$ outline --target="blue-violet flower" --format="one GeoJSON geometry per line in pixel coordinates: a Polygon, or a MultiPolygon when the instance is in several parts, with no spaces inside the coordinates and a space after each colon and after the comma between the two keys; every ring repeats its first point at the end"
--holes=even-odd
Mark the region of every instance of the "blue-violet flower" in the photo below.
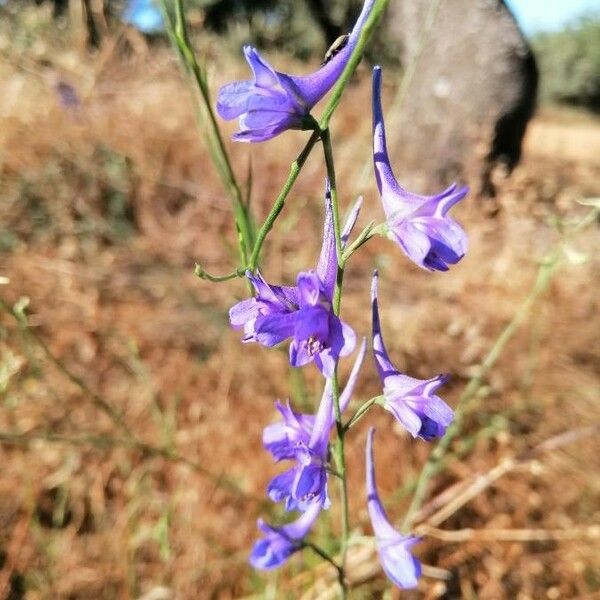
{"type": "Polygon", "coordinates": [[[393,173],[388,155],[381,103],[381,67],[375,67],[373,71],[373,150],[375,174],[387,221],[387,236],[397,243],[411,260],[419,266],[430,271],[448,271],[448,265],[457,263],[465,254],[468,246],[466,235],[461,226],[447,215],[450,208],[466,196],[468,187],[458,187],[454,184],[437,195],[431,196],[422,196],[407,191],[399,185],[393,173]]]}
{"type": "Polygon", "coordinates": [[[381,564],[387,576],[401,589],[408,589],[416,587],[421,573],[421,564],[410,552],[411,546],[418,542],[419,538],[411,536],[404,536],[393,527],[387,517],[376,488],[373,454],[373,438],[375,429],[371,427],[368,433],[366,449],[366,480],[369,515],[376,539],[376,543],[381,564]]]}
{"type": "Polygon", "coordinates": [[[296,460],[296,465],[272,479],[267,488],[268,496],[275,502],[286,501],[286,510],[298,510],[305,511],[316,502],[326,509],[330,506],[327,488],[328,477],[327,468],[329,460],[329,450],[328,445],[330,433],[334,419],[333,412],[333,397],[331,380],[327,380],[323,394],[308,441],[299,437],[294,446],[288,449],[293,452],[293,456],[285,456],[296,460]]]}
{"type": "MultiPolygon", "coordinates": [[[[325,222],[322,249],[316,270],[302,272],[297,275],[297,285],[293,287],[275,286],[268,284],[258,272],[255,276],[248,271],[247,276],[255,287],[256,296],[238,303],[230,309],[230,323],[235,328],[244,328],[243,342],[255,341],[267,347],[273,346],[291,337],[289,359],[292,366],[299,367],[313,361],[326,378],[332,377],[338,359],[353,352],[356,340],[355,332],[333,312],[332,305],[338,262],[335,240],[331,196],[327,183],[325,198],[325,222]]],[[[352,224],[356,219],[357,210],[353,210],[349,220],[352,224]]]]}
{"type": "Polygon", "coordinates": [[[264,537],[255,543],[249,559],[252,566],[258,569],[267,570],[279,567],[288,559],[290,555],[302,548],[304,539],[318,516],[322,507],[317,503],[313,503],[308,510],[301,515],[297,520],[281,527],[274,527],[266,523],[262,519],[258,519],[258,527],[264,532],[264,537]]]}
{"type": "Polygon", "coordinates": [[[232,138],[237,141],[258,142],[268,140],[288,129],[303,129],[307,127],[306,122],[312,108],[334,85],[342,73],[357,43],[361,31],[371,11],[375,0],[365,0],[362,10],[350,34],[339,39],[330,50],[323,65],[314,73],[304,76],[296,76],[276,71],[271,65],[262,58],[256,49],[250,46],[244,46],[244,54],[253,74],[253,80],[239,81],[226,85],[220,89],[217,101],[217,111],[223,119],[230,120],[239,117],[239,131],[232,138]]]}
{"type": "Polygon", "coordinates": [[[421,573],[421,567],[419,562],[409,551],[412,545],[418,542],[419,538],[411,536],[404,536],[393,527],[387,517],[376,488],[373,454],[373,439],[375,429],[371,427],[368,433],[366,449],[366,480],[368,504],[368,510],[372,526],[375,533],[377,547],[381,564],[387,576],[392,580],[394,584],[403,589],[415,588],[421,573]]]}
{"type": "MultiPolygon", "coordinates": [[[[301,444],[308,445],[315,423],[315,415],[300,413],[291,408],[289,401],[284,405],[278,401],[274,404],[282,416],[282,420],[265,427],[263,431],[263,445],[273,456],[276,461],[295,458],[297,447],[301,444]]],[[[351,398],[366,351],[366,339],[364,337],[351,371],[346,385],[339,398],[340,408],[340,413],[343,414],[348,405],[351,398]]]]}
{"type": "Polygon", "coordinates": [[[447,428],[453,420],[453,411],[442,399],[435,394],[436,390],[450,378],[446,375],[440,375],[428,380],[422,380],[407,376],[399,372],[390,361],[382,336],[378,307],[378,274],[375,270],[373,277],[371,294],[372,304],[372,319],[373,351],[378,373],[383,384],[385,401],[384,407],[391,412],[402,425],[415,437],[419,437],[426,441],[443,436],[447,428]]]}

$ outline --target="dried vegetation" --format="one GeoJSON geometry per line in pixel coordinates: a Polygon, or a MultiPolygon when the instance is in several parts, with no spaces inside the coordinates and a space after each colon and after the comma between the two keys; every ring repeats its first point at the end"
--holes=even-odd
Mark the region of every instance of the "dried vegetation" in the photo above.
{"type": "MultiPolygon", "coordinates": [[[[230,209],[197,131],[187,91],[168,48],[132,46],[122,37],[93,57],[41,41],[22,53],[5,46],[0,64],[0,274],[11,281],[0,288],[5,305],[0,316],[0,594],[13,598],[117,599],[299,597],[311,581],[299,574],[312,557],[295,558],[279,577],[252,574],[246,563],[258,515],[282,516],[263,501],[265,484],[277,470],[261,447],[261,428],[275,417],[272,402],[293,390],[296,403],[314,404],[320,379],[308,368],[304,382],[290,374],[284,353],[241,344],[226,323],[226,309],[246,292],[241,282],[211,285],[192,276],[195,259],[210,271],[225,272],[235,265],[230,209]],[[81,107],[65,111],[55,92],[59,80],[76,87],[81,107]],[[30,333],[6,310],[27,296],[30,333]],[[122,417],[128,431],[119,428],[95,394],[122,417]],[[35,337],[44,342],[57,363],[40,347],[35,337]]],[[[599,237],[594,223],[570,240],[572,264],[565,262],[485,380],[467,416],[464,433],[451,448],[457,456],[435,480],[429,499],[457,484],[438,507],[508,459],[524,458],[435,525],[449,531],[471,528],[477,532],[425,537],[417,552],[425,563],[437,567],[408,598],[552,599],[597,597],[600,590],[599,538],[600,496],[598,425],[600,421],[599,237]],[[529,450],[567,431],[568,441],[530,456],[529,450]]],[[[495,209],[474,195],[456,213],[470,234],[470,254],[448,274],[429,275],[413,267],[389,242],[375,240],[351,263],[343,309],[359,333],[368,333],[368,276],[375,263],[381,268],[383,317],[390,349],[398,364],[420,378],[445,370],[455,375],[445,395],[452,405],[531,289],[540,260],[561,240],[559,225],[586,214],[578,199],[598,194],[600,175],[600,123],[590,117],[542,111],[528,133],[523,163],[509,180],[500,183],[495,209]]],[[[270,280],[286,280],[315,260],[321,223],[322,157],[316,152],[309,161],[269,242],[266,270],[270,280]]],[[[386,412],[372,412],[372,421],[385,434],[376,448],[380,484],[391,515],[400,519],[409,502],[408,491],[432,447],[406,438],[386,412]]],[[[369,156],[369,79],[364,69],[333,120],[342,201],[348,206],[369,156]]],[[[256,215],[265,215],[305,134],[293,132],[262,146],[231,148],[241,178],[252,164],[252,197],[256,215]]],[[[369,535],[363,496],[363,451],[366,428],[363,422],[349,443],[353,526],[369,535]]],[[[243,67],[208,45],[215,86],[238,75],[243,67]]],[[[379,598],[387,584],[378,572],[356,591],[356,598],[379,598]]],[[[356,398],[378,394],[376,373],[368,360],[356,398]]],[[[362,224],[381,216],[369,173],[362,224]]],[[[318,531],[326,545],[326,526],[337,527],[336,514],[318,531]]]]}

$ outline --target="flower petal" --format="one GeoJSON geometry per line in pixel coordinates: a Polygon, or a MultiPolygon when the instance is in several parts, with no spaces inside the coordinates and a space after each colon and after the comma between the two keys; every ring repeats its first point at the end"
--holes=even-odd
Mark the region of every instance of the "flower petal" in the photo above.
{"type": "Polygon", "coordinates": [[[325,459],[327,452],[327,448],[331,429],[333,422],[333,394],[331,381],[327,379],[324,389],[320,404],[315,418],[315,422],[308,445],[308,448],[317,455],[325,459]]]}
{"type": "Polygon", "coordinates": [[[362,205],[363,201],[363,197],[359,196],[356,200],[349,213],[344,224],[341,234],[342,247],[345,248],[347,244],[349,238],[358,218],[362,205]]]}
{"type": "Polygon", "coordinates": [[[367,435],[366,454],[366,484],[368,504],[368,511],[373,529],[377,538],[394,538],[399,534],[389,522],[378,494],[376,483],[373,454],[373,442],[375,429],[370,427],[367,435]]]}
{"type": "Polygon", "coordinates": [[[363,338],[361,345],[358,352],[353,366],[344,389],[341,393],[339,398],[340,408],[340,412],[343,414],[349,403],[353,393],[364,358],[366,354],[367,338],[363,338]]]}
{"type": "Polygon", "coordinates": [[[299,293],[300,308],[309,307],[316,307],[319,303],[321,296],[321,281],[318,275],[315,271],[300,272],[297,277],[297,286],[299,293]]]}
{"type": "Polygon", "coordinates": [[[262,519],[258,519],[258,525],[265,537],[254,544],[249,561],[254,568],[265,570],[272,569],[282,565],[291,555],[302,547],[301,543],[308,533],[319,515],[322,508],[318,503],[313,503],[297,520],[280,527],[274,527],[265,523],[262,519]]]}
{"type": "Polygon", "coordinates": [[[377,492],[373,456],[373,446],[374,428],[370,427],[368,434],[366,449],[366,482],[368,502],[368,511],[376,538],[376,542],[381,564],[387,576],[399,587],[405,589],[415,587],[421,572],[420,562],[410,554],[409,550],[412,545],[419,541],[418,538],[402,535],[392,526],[387,517],[377,492]]]}
{"type": "Polygon", "coordinates": [[[239,302],[229,309],[229,317],[232,327],[237,328],[243,327],[247,322],[257,317],[259,310],[255,298],[250,298],[239,302]]]}
{"type": "Polygon", "coordinates": [[[296,474],[296,468],[291,468],[276,476],[271,480],[267,487],[267,496],[274,502],[279,502],[287,498],[292,495],[296,474]]]}
{"type": "Polygon", "coordinates": [[[259,343],[269,347],[273,346],[294,335],[294,331],[296,323],[297,312],[291,313],[276,313],[260,316],[256,322],[256,338],[259,343]]]}
{"type": "Polygon", "coordinates": [[[385,381],[386,377],[397,374],[398,372],[390,360],[383,339],[379,315],[378,304],[378,271],[374,270],[371,289],[372,313],[372,340],[374,357],[379,375],[382,381],[385,381]]]}
{"type": "Polygon", "coordinates": [[[421,432],[423,423],[421,417],[401,398],[395,400],[386,398],[386,402],[384,408],[393,414],[394,416],[401,424],[414,438],[418,437],[421,432]]]}
{"type": "Polygon", "coordinates": [[[327,177],[325,189],[325,221],[324,225],[322,246],[316,270],[317,275],[322,283],[323,290],[329,301],[332,299],[337,275],[338,261],[334,229],[333,212],[330,183],[327,177]]]}
{"type": "Polygon", "coordinates": [[[391,581],[401,589],[411,589],[417,587],[419,578],[421,575],[421,564],[407,549],[419,539],[410,537],[394,543],[378,545],[378,552],[383,570],[391,581]]]}
{"type": "Polygon", "coordinates": [[[280,84],[275,70],[268,62],[263,59],[258,50],[251,46],[244,46],[243,50],[247,61],[254,75],[254,85],[264,88],[269,88],[280,84]]]}

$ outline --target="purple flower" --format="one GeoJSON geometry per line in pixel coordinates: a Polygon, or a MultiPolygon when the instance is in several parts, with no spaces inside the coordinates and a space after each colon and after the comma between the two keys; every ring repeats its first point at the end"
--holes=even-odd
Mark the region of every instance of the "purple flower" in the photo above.
{"type": "Polygon", "coordinates": [[[248,46],[244,47],[244,52],[253,74],[253,80],[239,81],[223,86],[219,92],[217,102],[217,110],[222,119],[229,120],[239,117],[240,130],[233,137],[235,141],[257,142],[268,140],[288,129],[298,129],[311,128],[306,122],[311,109],[334,85],[343,71],[355,47],[362,29],[374,4],[374,0],[365,0],[362,10],[354,27],[349,35],[337,41],[330,50],[323,65],[314,73],[304,76],[295,76],[277,71],[263,59],[255,48],[248,46]]]}
{"type": "MultiPolygon", "coordinates": [[[[274,286],[267,283],[259,273],[255,276],[248,271],[247,275],[258,294],[233,306],[230,311],[230,321],[233,327],[244,329],[243,342],[256,341],[268,348],[292,337],[289,351],[290,365],[298,367],[313,361],[325,377],[332,377],[338,358],[349,355],[354,348],[356,340],[355,332],[333,312],[332,305],[338,262],[335,241],[331,197],[327,183],[325,197],[326,203],[323,242],[320,256],[316,270],[302,272],[297,275],[297,285],[293,287],[274,286]]],[[[358,209],[354,209],[349,220],[351,226],[355,222],[358,209]]],[[[343,231],[350,230],[347,224],[343,231]]]]}
{"type": "Polygon", "coordinates": [[[377,292],[378,286],[378,272],[374,271],[371,294],[372,304],[373,351],[378,372],[383,384],[385,401],[384,407],[391,412],[402,425],[415,437],[419,437],[426,441],[443,436],[447,428],[453,420],[453,411],[444,401],[435,394],[436,390],[448,380],[448,375],[440,375],[428,380],[421,380],[402,374],[394,367],[389,358],[382,336],[379,316],[377,292]]]}
{"type": "MultiPolygon", "coordinates": [[[[263,444],[276,460],[294,459],[296,455],[296,450],[300,444],[308,445],[315,423],[315,416],[294,411],[290,406],[289,400],[284,406],[278,401],[274,404],[284,419],[280,421],[269,425],[263,430],[263,444]]],[[[366,338],[364,338],[345,387],[340,396],[340,411],[342,415],[350,401],[366,351],[366,338]]]]}
{"type": "Polygon", "coordinates": [[[368,510],[372,526],[375,534],[377,547],[381,564],[387,576],[401,589],[408,589],[416,587],[421,573],[421,566],[419,562],[410,552],[411,546],[418,542],[419,538],[411,536],[403,536],[392,526],[387,517],[376,488],[373,455],[373,437],[375,429],[371,427],[368,433],[366,452],[366,479],[368,503],[368,510]]]}
{"type": "MultiPolygon", "coordinates": [[[[288,286],[277,286],[268,284],[259,272],[255,275],[250,271],[246,271],[246,276],[251,282],[256,292],[256,296],[242,301],[233,306],[229,312],[230,323],[235,328],[243,328],[244,334],[242,339],[244,343],[258,341],[258,326],[267,318],[273,315],[290,314],[297,310],[299,303],[298,287],[288,286]]],[[[266,346],[275,344],[267,344],[263,341],[266,346]]]]}
{"type": "Polygon", "coordinates": [[[297,520],[281,527],[270,526],[261,519],[258,520],[258,527],[264,532],[264,537],[255,543],[249,559],[252,566],[257,569],[268,570],[279,567],[288,559],[290,555],[302,548],[304,539],[320,513],[322,506],[314,502],[297,520]]]}
{"type": "Polygon", "coordinates": [[[81,101],[75,88],[71,85],[63,81],[58,81],[55,86],[55,90],[60,104],[62,108],[76,112],[81,108],[81,101]]]}
{"type": "Polygon", "coordinates": [[[329,379],[325,385],[324,393],[310,432],[310,436],[307,441],[305,433],[297,436],[295,445],[287,447],[285,458],[292,458],[297,462],[294,466],[271,480],[267,489],[268,496],[275,502],[286,501],[286,510],[298,510],[305,511],[316,502],[325,508],[329,508],[330,503],[327,491],[327,466],[329,459],[328,443],[331,429],[334,420],[333,411],[333,398],[331,381],[329,379]]]}
{"type": "Polygon", "coordinates": [[[447,215],[448,211],[468,193],[468,187],[457,188],[456,183],[435,196],[421,196],[407,191],[400,186],[394,176],[390,163],[386,145],[385,131],[381,103],[381,67],[375,67],[373,71],[373,146],[375,174],[387,221],[388,237],[397,243],[411,260],[422,268],[432,271],[448,271],[448,265],[457,263],[467,251],[467,237],[461,226],[447,215]]]}

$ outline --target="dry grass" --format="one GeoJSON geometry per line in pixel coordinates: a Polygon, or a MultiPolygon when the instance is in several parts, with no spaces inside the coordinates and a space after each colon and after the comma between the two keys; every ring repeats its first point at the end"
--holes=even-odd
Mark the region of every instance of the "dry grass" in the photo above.
{"type": "MultiPolygon", "coordinates": [[[[1,461],[0,490],[0,593],[13,598],[231,598],[253,593],[266,597],[298,597],[311,581],[300,573],[313,557],[296,558],[278,575],[254,575],[245,562],[258,515],[280,516],[263,499],[266,482],[278,471],[260,445],[261,428],[274,418],[273,401],[296,391],[295,401],[314,402],[320,379],[308,369],[304,386],[290,375],[284,353],[241,344],[226,323],[226,309],[246,292],[240,281],[214,286],[193,278],[195,259],[210,271],[227,272],[235,262],[229,207],[196,130],[187,93],[168,49],[122,56],[119,45],[92,59],[71,50],[36,49],[7,56],[0,64],[3,92],[0,102],[0,274],[11,279],[0,291],[8,305],[27,295],[31,327],[63,365],[115,408],[142,443],[167,449],[198,464],[191,465],[121,443],[122,434],[81,388],[69,380],[5,311],[0,318],[1,461]],[[52,85],[61,78],[77,86],[83,99],[76,115],[60,108],[52,85]],[[202,472],[202,468],[235,484],[239,492],[202,472]],[[48,52],[54,66],[40,66],[48,52]]],[[[543,113],[530,128],[523,165],[501,187],[496,218],[476,196],[455,212],[470,234],[471,252],[450,274],[430,275],[412,267],[389,242],[376,240],[350,265],[343,311],[360,333],[368,333],[368,278],[374,263],[381,269],[383,323],[395,360],[413,375],[424,377],[443,371],[455,374],[445,396],[452,405],[532,286],[538,262],[560,238],[550,220],[580,217],[585,212],[576,199],[598,193],[600,124],[585,115],[572,120],[561,113],[543,113]]],[[[477,529],[484,534],[427,535],[417,554],[449,579],[423,578],[419,591],[403,597],[517,599],[593,598],[600,593],[599,541],[585,529],[600,522],[599,446],[596,435],[572,441],[506,472],[437,525],[445,530],[477,529]]],[[[562,268],[485,382],[462,436],[451,448],[459,455],[435,481],[430,497],[459,482],[469,482],[561,433],[599,424],[600,365],[597,230],[591,226],[571,243],[590,258],[585,264],[562,268]]],[[[288,280],[316,259],[321,217],[322,159],[315,152],[299,180],[268,247],[267,271],[270,280],[288,280]]],[[[376,449],[380,484],[391,515],[400,520],[408,504],[407,490],[432,448],[407,438],[385,413],[374,411],[368,419],[380,432],[376,449]]],[[[347,205],[369,153],[368,78],[362,74],[333,121],[343,202],[347,205]]],[[[252,156],[254,209],[264,216],[305,136],[292,132],[260,147],[231,147],[242,178],[252,156]]],[[[363,485],[364,422],[349,441],[352,526],[368,534],[363,485]]],[[[215,86],[242,71],[213,51],[215,86]]],[[[365,399],[379,392],[374,368],[368,363],[356,397],[365,399]]],[[[387,584],[380,574],[356,591],[356,598],[380,597],[387,584]]],[[[381,215],[369,179],[361,224],[381,215]]],[[[325,546],[327,525],[337,530],[336,508],[319,531],[325,546]]]]}

